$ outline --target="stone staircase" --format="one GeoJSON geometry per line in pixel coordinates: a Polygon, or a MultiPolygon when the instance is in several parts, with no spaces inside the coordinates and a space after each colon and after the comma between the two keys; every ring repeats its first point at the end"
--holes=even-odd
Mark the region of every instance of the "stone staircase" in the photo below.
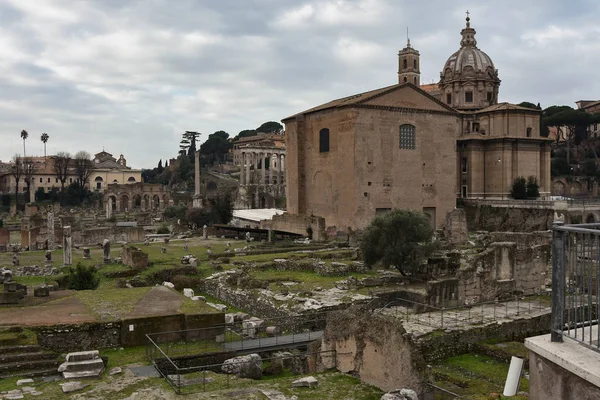
{"type": "Polygon", "coordinates": [[[51,375],[56,375],[60,361],[57,354],[43,349],[37,345],[23,345],[19,346],[0,346],[0,379],[16,377],[31,377],[51,375]]]}

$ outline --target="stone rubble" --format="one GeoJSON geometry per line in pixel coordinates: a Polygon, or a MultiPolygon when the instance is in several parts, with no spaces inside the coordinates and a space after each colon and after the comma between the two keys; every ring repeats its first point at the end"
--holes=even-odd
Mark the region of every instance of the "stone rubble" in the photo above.
{"type": "Polygon", "coordinates": [[[311,376],[306,377],[302,378],[292,381],[292,386],[293,388],[306,387],[311,388],[319,386],[318,385],[318,381],[315,377],[311,376]]]}

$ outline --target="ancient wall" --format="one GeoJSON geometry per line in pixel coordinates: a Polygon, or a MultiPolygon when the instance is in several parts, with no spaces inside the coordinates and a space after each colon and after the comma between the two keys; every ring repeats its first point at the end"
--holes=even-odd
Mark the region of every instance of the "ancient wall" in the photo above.
{"type": "MultiPolygon", "coordinates": [[[[551,275],[551,232],[544,231],[528,233],[516,232],[500,232],[483,235],[478,239],[485,248],[478,253],[467,255],[455,276],[458,280],[458,298],[460,304],[470,304],[501,299],[513,298],[515,294],[524,295],[534,295],[542,292],[551,275]]],[[[450,288],[446,288],[446,292],[440,292],[440,288],[434,287],[438,292],[428,293],[430,299],[436,293],[447,294],[450,288]]]]}
{"type": "MultiPolygon", "coordinates": [[[[138,318],[130,318],[108,323],[91,323],[34,327],[40,346],[57,351],[73,351],[125,346],[139,346],[148,344],[146,334],[153,333],[179,331],[189,329],[196,329],[224,324],[224,313],[210,313],[212,314],[189,315],[179,314],[138,318]]],[[[182,339],[180,334],[172,339],[182,339]]],[[[208,329],[210,335],[217,334],[208,329]]],[[[170,338],[164,336],[165,340],[170,338]]],[[[199,338],[191,336],[195,339],[199,338]]]]}
{"type": "Polygon", "coordinates": [[[492,232],[499,231],[503,232],[510,231],[525,232],[542,231],[551,229],[554,218],[554,210],[543,208],[495,207],[487,205],[465,205],[464,207],[467,217],[467,225],[469,231],[488,231],[492,232]]]}
{"type": "Polygon", "coordinates": [[[363,311],[356,308],[329,313],[327,317],[327,324],[322,341],[322,351],[333,350],[337,352],[335,361],[330,360],[331,364],[324,367],[335,367],[342,372],[357,374],[363,382],[376,386],[385,391],[401,388],[409,388],[421,393],[423,379],[422,375],[426,368],[423,359],[413,346],[410,337],[398,321],[363,311]]]}
{"type": "Polygon", "coordinates": [[[58,325],[33,328],[36,332],[39,346],[61,352],[98,349],[103,348],[116,347],[120,346],[120,322],[113,322],[109,323],[88,323],[72,325],[58,325]]]}
{"type": "Polygon", "coordinates": [[[314,216],[304,216],[295,214],[285,213],[280,215],[274,215],[270,221],[268,220],[261,221],[261,228],[266,229],[270,228],[274,230],[278,230],[300,234],[306,236],[307,234],[307,228],[310,226],[313,232],[313,240],[320,241],[327,239],[325,231],[325,221],[323,218],[314,216]]]}
{"type": "Polygon", "coordinates": [[[448,357],[452,357],[472,351],[477,343],[490,339],[501,341],[516,341],[521,342],[528,337],[547,333],[550,327],[551,315],[550,313],[533,317],[527,315],[523,319],[514,320],[506,320],[506,322],[500,323],[495,322],[484,326],[476,326],[463,330],[447,331],[442,334],[430,334],[419,338],[415,341],[415,345],[419,352],[427,362],[432,362],[441,360],[448,357]]]}
{"type": "Polygon", "coordinates": [[[6,228],[0,228],[0,245],[6,245],[10,244],[10,231],[6,228]]]}
{"type": "Polygon", "coordinates": [[[104,239],[108,239],[113,243],[119,242],[136,243],[142,243],[145,239],[146,231],[141,227],[121,227],[111,226],[107,227],[88,228],[81,230],[73,230],[73,243],[80,245],[94,245],[103,242],[104,239]]]}

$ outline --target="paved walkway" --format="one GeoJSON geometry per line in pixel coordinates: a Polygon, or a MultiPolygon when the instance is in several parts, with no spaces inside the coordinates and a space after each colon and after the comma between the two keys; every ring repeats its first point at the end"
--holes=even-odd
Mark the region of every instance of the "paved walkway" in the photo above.
{"type": "Polygon", "coordinates": [[[293,334],[295,335],[288,335],[271,337],[245,340],[227,343],[224,344],[224,349],[238,352],[252,350],[260,350],[265,351],[268,349],[282,348],[283,347],[287,348],[305,345],[315,340],[321,339],[324,331],[312,331],[312,332],[293,334]]]}
{"type": "Polygon", "coordinates": [[[515,320],[539,316],[551,313],[551,308],[547,300],[532,300],[523,301],[510,301],[478,305],[468,308],[451,309],[440,311],[433,311],[416,314],[409,308],[399,306],[379,310],[382,314],[394,316],[403,320],[403,326],[409,332],[418,337],[436,330],[462,330],[472,328],[473,326],[507,322],[515,320]]]}

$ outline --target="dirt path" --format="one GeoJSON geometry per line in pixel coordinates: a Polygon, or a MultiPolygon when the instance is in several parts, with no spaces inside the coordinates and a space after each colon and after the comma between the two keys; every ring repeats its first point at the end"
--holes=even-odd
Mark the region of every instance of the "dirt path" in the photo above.
{"type": "Polygon", "coordinates": [[[127,317],[142,317],[156,315],[166,315],[179,313],[179,309],[184,299],[183,299],[182,295],[164,286],[156,286],[151,289],[136,305],[134,309],[127,317]]]}
{"type": "Polygon", "coordinates": [[[88,308],[83,304],[74,296],[63,293],[68,296],[60,299],[39,305],[30,307],[22,307],[0,308],[0,325],[8,326],[9,325],[32,326],[62,324],[67,324],[87,322],[92,322],[96,320],[88,308]]]}

